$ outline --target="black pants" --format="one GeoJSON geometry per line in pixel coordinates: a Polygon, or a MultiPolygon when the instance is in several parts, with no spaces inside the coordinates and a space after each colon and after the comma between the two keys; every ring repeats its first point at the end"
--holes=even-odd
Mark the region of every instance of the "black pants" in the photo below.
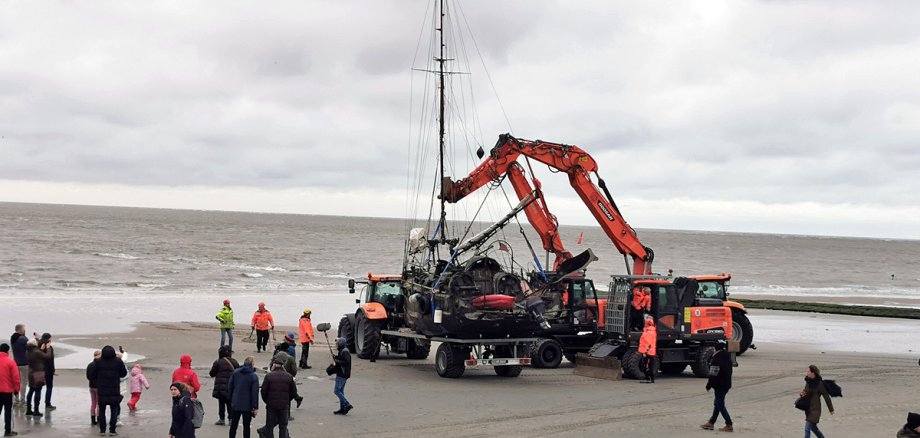
{"type": "Polygon", "coordinates": [[[287,426],[288,424],[288,413],[286,409],[280,410],[274,410],[266,409],[266,425],[261,429],[264,436],[270,438],[274,438],[273,430],[277,425],[279,428],[279,438],[289,438],[287,426]]]}
{"type": "Polygon", "coordinates": [[[50,372],[46,372],[45,379],[46,377],[45,392],[45,406],[51,406],[51,401],[54,379],[54,373],[50,372]]]}
{"type": "Polygon", "coordinates": [[[235,438],[238,427],[241,417],[243,421],[243,438],[250,438],[250,429],[252,417],[252,411],[237,411],[232,409],[229,410],[230,420],[229,438],[235,438]]]}
{"type": "Polygon", "coordinates": [[[111,400],[104,399],[99,401],[98,418],[98,422],[101,432],[106,432],[106,408],[109,407],[111,416],[109,418],[109,432],[116,432],[118,417],[120,413],[120,399],[117,403],[111,400]]]}
{"type": "Polygon", "coordinates": [[[256,330],[257,338],[257,351],[262,350],[266,350],[269,338],[269,330],[256,330]]]}
{"type": "Polygon", "coordinates": [[[649,381],[654,383],[656,371],[656,366],[655,356],[645,355],[643,361],[643,367],[646,379],[649,381]]]}
{"type": "Polygon", "coordinates": [[[222,422],[226,417],[225,415],[229,410],[232,415],[232,409],[229,408],[229,402],[224,396],[215,397],[218,402],[218,417],[222,422]]]}
{"type": "Polygon", "coordinates": [[[9,434],[12,430],[12,415],[13,393],[0,393],[0,410],[3,410],[4,416],[4,430],[5,434],[9,434]]]}
{"type": "Polygon", "coordinates": [[[307,342],[305,343],[301,343],[302,347],[302,353],[300,361],[300,367],[303,368],[307,366],[308,366],[309,348],[310,344],[311,343],[307,342]]]}
{"type": "Polygon", "coordinates": [[[26,403],[27,409],[32,410],[35,412],[38,412],[41,399],[42,390],[42,386],[37,386],[29,385],[29,390],[27,394],[26,403]],[[32,408],[34,405],[34,411],[32,408]]]}

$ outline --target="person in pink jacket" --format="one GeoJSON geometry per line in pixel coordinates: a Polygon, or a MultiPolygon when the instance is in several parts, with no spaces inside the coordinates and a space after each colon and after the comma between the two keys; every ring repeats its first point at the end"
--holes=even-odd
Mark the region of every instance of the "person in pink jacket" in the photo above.
{"type": "Polygon", "coordinates": [[[130,373],[130,387],[131,399],[127,405],[131,411],[135,411],[137,403],[140,399],[142,390],[151,388],[145,376],[143,375],[140,363],[135,364],[130,373]]]}
{"type": "Polygon", "coordinates": [[[180,367],[175,370],[172,376],[172,382],[186,383],[190,389],[190,395],[192,399],[197,399],[197,392],[201,387],[197,374],[191,369],[192,357],[188,355],[182,355],[180,358],[180,367]]]}

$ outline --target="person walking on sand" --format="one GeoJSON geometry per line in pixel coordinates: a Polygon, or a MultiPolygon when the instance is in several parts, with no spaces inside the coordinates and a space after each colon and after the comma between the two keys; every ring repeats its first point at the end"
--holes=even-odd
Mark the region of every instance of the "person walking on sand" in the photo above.
{"type": "Polygon", "coordinates": [[[27,416],[40,417],[44,415],[39,411],[39,406],[41,399],[42,388],[44,387],[46,374],[45,369],[46,360],[49,356],[46,350],[48,344],[44,344],[40,347],[38,341],[34,338],[27,341],[27,352],[29,391],[27,395],[27,416]]]}
{"type": "Polygon", "coordinates": [[[344,392],[345,385],[351,374],[351,357],[350,353],[346,347],[346,340],[343,336],[336,339],[336,344],[338,351],[338,355],[334,357],[334,367],[336,376],[334,390],[334,394],[338,397],[340,404],[340,409],[332,413],[337,415],[347,415],[349,411],[354,408],[346,398],[344,392]]]}
{"type": "Polygon", "coordinates": [[[233,311],[230,305],[230,300],[226,298],[223,302],[223,306],[220,311],[216,314],[216,318],[219,322],[219,326],[221,334],[220,346],[229,345],[231,352],[233,347],[233,339],[234,320],[233,311]],[[228,344],[225,344],[225,337],[229,340],[228,344]]]}
{"type": "Polygon", "coordinates": [[[638,353],[642,355],[642,367],[645,374],[646,380],[639,382],[650,383],[654,383],[657,370],[656,362],[657,348],[657,330],[655,326],[655,322],[653,317],[646,315],[645,319],[643,332],[639,341],[638,353]]]}
{"type": "Polygon", "coordinates": [[[233,372],[228,383],[230,416],[230,425],[229,438],[235,438],[241,417],[243,421],[243,438],[250,438],[251,419],[256,416],[258,411],[259,387],[259,380],[255,372],[255,357],[249,356],[244,360],[244,364],[233,372]]]}
{"type": "Polygon", "coordinates": [[[194,416],[194,408],[191,399],[190,390],[189,386],[181,382],[175,382],[169,386],[172,396],[171,425],[169,431],[169,438],[195,438],[195,429],[192,421],[194,416]]]}
{"type": "Polygon", "coordinates": [[[277,361],[272,361],[272,371],[266,375],[261,386],[261,398],[265,404],[266,416],[266,424],[257,430],[259,437],[274,438],[273,431],[277,425],[279,429],[279,438],[289,438],[288,427],[290,401],[299,398],[293,377],[283,369],[283,364],[277,361]]]}
{"type": "Polygon", "coordinates": [[[18,368],[14,360],[9,358],[10,346],[4,343],[0,345],[0,408],[3,412],[4,418],[4,436],[6,437],[18,435],[18,433],[12,430],[12,422],[13,394],[20,390],[20,378],[18,368]]]}
{"type": "Polygon", "coordinates": [[[140,363],[136,363],[130,373],[130,388],[131,398],[127,405],[128,405],[130,411],[137,411],[137,404],[141,397],[142,390],[151,388],[145,376],[143,375],[140,363]]]}
{"type": "Polygon", "coordinates": [[[803,390],[799,392],[800,397],[805,397],[808,401],[808,407],[805,411],[806,417],[804,429],[804,437],[809,438],[813,432],[817,438],[824,438],[824,434],[819,430],[817,425],[820,419],[822,411],[821,402],[821,398],[823,397],[828,408],[830,414],[834,415],[834,408],[830,396],[825,387],[818,367],[814,365],[809,365],[806,371],[805,379],[806,384],[803,390]]]}
{"type": "Polygon", "coordinates": [[[906,424],[897,432],[896,437],[899,438],[920,438],[920,414],[911,412],[908,415],[906,424]]]}
{"type": "Polygon", "coordinates": [[[271,313],[265,307],[265,303],[261,301],[258,305],[258,309],[254,314],[251,321],[251,325],[252,329],[256,330],[257,336],[257,352],[263,351],[267,351],[267,347],[269,338],[270,330],[274,330],[274,322],[271,313]]]}
{"type": "Polygon", "coordinates": [[[189,387],[188,390],[192,399],[197,399],[197,393],[201,387],[197,373],[191,369],[192,357],[188,354],[180,356],[180,366],[173,372],[172,377],[173,382],[185,383],[189,387]]]}
{"type": "Polygon", "coordinates": [[[55,365],[55,356],[50,333],[43,333],[39,341],[39,346],[45,346],[45,350],[48,354],[49,358],[45,359],[45,407],[46,411],[56,410],[56,407],[52,405],[51,400],[54,383],[54,376],[58,375],[55,365]]]}
{"type": "Polygon", "coordinates": [[[218,351],[218,359],[214,361],[208,375],[215,379],[212,395],[218,402],[218,414],[219,418],[215,425],[225,425],[225,420],[230,401],[229,382],[236,369],[240,367],[239,363],[231,357],[232,353],[230,346],[221,346],[218,351]]]}
{"type": "Polygon", "coordinates": [[[13,358],[17,364],[20,380],[20,387],[15,396],[17,405],[21,406],[26,404],[25,395],[26,397],[26,387],[28,380],[28,362],[26,358],[26,354],[28,338],[25,334],[26,330],[25,324],[17,324],[12,335],[10,344],[13,358]]]}
{"type": "Polygon", "coordinates": [[[100,358],[93,368],[92,379],[96,380],[99,406],[98,424],[100,428],[100,434],[106,434],[106,410],[108,406],[110,413],[108,431],[110,435],[117,435],[116,429],[120,412],[120,404],[123,398],[120,392],[120,380],[129,374],[123,361],[117,357],[114,347],[107,345],[102,348],[100,358]]]}
{"type": "Polygon", "coordinates": [[[94,353],[94,360],[87,365],[86,370],[86,377],[88,381],[89,389],[91,397],[91,404],[90,408],[91,418],[91,425],[97,425],[98,407],[98,391],[97,382],[95,376],[95,367],[101,356],[101,351],[97,349],[94,353]]]}
{"type": "Polygon", "coordinates": [[[311,369],[312,367],[308,365],[309,350],[310,344],[314,342],[314,332],[311,320],[311,311],[308,307],[303,313],[299,320],[299,342],[301,343],[302,349],[299,367],[302,369],[311,369]]]}
{"type": "Polygon", "coordinates": [[[711,389],[715,390],[713,409],[710,419],[700,427],[707,430],[713,430],[720,413],[725,421],[725,426],[718,430],[724,432],[733,432],[733,423],[725,404],[725,398],[732,385],[733,362],[730,355],[726,349],[724,344],[718,344],[716,348],[717,352],[712,356],[709,369],[709,377],[706,387],[707,393],[711,389]]]}

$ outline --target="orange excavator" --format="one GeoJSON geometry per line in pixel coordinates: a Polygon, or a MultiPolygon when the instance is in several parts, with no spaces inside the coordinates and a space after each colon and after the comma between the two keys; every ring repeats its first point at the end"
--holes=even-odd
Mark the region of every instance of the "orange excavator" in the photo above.
{"type": "MultiPolygon", "coordinates": [[[[640,357],[635,351],[642,324],[628,309],[633,290],[649,287],[659,292],[652,294],[652,313],[659,325],[661,369],[665,372],[680,373],[690,364],[697,375],[705,376],[707,359],[713,352],[712,345],[733,338],[732,308],[741,307],[738,303],[723,303],[725,295],[723,286],[722,302],[699,292],[700,282],[693,278],[675,280],[652,273],[653,251],[641,243],[635,231],[625,220],[598,173],[596,161],[586,152],[577,146],[515,138],[508,133],[500,136],[487,159],[466,178],[455,182],[446,177],[442,183],[441,198],[449,202],[456,202],[485,185],[497,181],[507,176],[519,198],[537,193],[538,199],[525,209],[528,220],[541,237],[545,250],[555,255],[554,268],[573,256],[562,245],[556,218],[549,211],[543,198],[540,182],[535,178],[531,187],[518,160],[522,156],[546,164],[552,169],[566,173],[572,186],[619,252],[632,259],[632,267],[627,259],[627,276],[616,276],[610,283],[610,298],[588,300],[593,306],[586,313],[593,317],[599,335],[591,350],[602,355],[616,355],[621,361],[627,376],[639,378],[645,374],[638,369],[640,357]],[[597,176],[598,185],[591,180],[591,172],[597,176]],[[612,300],[614,304],[608,308],[607,301],[612,300]]],[[[534,349],[534,364],[539,365],[545,344],[550,356],[555,348],[565,349],[566,357],[572,358],[571,351],[551,333],[546,333],[554,342],[539,342],[534,349]]]]}

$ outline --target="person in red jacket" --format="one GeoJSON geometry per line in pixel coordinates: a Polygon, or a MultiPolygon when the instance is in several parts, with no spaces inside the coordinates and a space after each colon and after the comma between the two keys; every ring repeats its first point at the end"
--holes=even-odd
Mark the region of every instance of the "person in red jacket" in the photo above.
{"type": "Polygon", "coordinates": [[[201,387],[197,374],[191,369],[192,357],[189,355],[182,355],[180,358],[180,367],[175,370],[172,376],[172,381],[175,382],[183,383],[189,386],[192,399],[197,399],[197,392],[201,387]]]}
{"type": "Polygon", "coordinates": [[[12,430],[12,418],[13,394],[18,392],[20,388],[20,377],[18,368],[15,361],[9,358],[10,345],[4,343],[0,345],[0,407],[4,414],[4,436],[13,436],[18,434],[12,430]]]}
{"type": "Polygon", "coordinates": [[[258,305],[258,309],[253,315],[251,323],[252,329],[256,330],[257,336],[257,352],[263,351],[267,351],[267,347],[269,336],[269,332],[274,329],[274,322],[271,314],[265,307],[265,303],[261,301],[258,305]]]}
{"type": "Polygon", "coordinates": [[[657,342],[657,331],[653,317],[646,315],[643,332],[640,338],[638,352],[643,356],[643,368],[645,372],[646,380],[643,382],[650,383],[654,383],[656,368],[655,364],[657,352],[656,350],[657,342]]]}
{"type": "Polygon", "coordinates": [[[312,369],[308,364],[309,350],[310,345],[314,340],[314,332],[311,320],[311,310],[307,307],[299,320],[299,341],[302,346],[302,352],[299,365],[301,369],[312,369]]]}

